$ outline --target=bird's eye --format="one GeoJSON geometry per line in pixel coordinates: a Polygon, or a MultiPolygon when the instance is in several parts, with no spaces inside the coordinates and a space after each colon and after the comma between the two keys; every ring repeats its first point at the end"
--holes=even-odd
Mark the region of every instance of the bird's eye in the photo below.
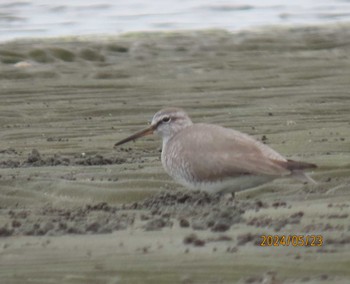
{"type": "Polygon", "coordinates": [[[166,116],[167,117],[162,118],[162,122],[169,122],[170,121],[170,117],[166,116]]]}

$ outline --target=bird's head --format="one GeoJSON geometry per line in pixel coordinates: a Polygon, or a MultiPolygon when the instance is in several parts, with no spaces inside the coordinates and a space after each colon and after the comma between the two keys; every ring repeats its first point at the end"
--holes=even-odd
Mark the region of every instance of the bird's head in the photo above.
{"type": "Polygon", "coordinates": [[[186,113],[186,112],[179,108],[167,108],[159,111],[154,115],[151,123],[149,127],[134,134],[116,143],[115,146],[118,146],[133,140],[135,140],[141,137],[155,133],[162,137],[163,139],[167,140],[180,131],[188,126],[192,125],[192,121],[186,113]]]}

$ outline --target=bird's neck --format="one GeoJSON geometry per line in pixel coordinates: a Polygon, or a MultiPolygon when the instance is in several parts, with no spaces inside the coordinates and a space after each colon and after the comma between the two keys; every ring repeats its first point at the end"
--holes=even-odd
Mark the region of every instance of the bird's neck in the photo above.
{"type": "Polygon", "coordinates": [[[172,129],[173,131],[169,133],[166,134],[168,135],[163,135],[162,138],[162,143],[163,149],[170,140],[181,132],[185,129],[189,127],[193,124],[190,120],[187,124],[179,125],[181,126],[175,129],[175,128],[172,129]]]}

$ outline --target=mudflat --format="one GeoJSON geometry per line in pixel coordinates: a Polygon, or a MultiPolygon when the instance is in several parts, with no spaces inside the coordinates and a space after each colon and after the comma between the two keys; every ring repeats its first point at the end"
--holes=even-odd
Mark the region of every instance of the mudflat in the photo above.
{"type": "Polygon", "coordinates": [[[350,93],[350,25],[255,30],[232,34],[218,30],[164,33],[134,33],[117,37],[34,39],[0,44],[0,124],[1,130],[0,153],[0,278],[2,283],[303,283],[349,283],[350,279],[350,93]],[[289,158],[318,164],[318,169],[311,173],[317,185],[303,184],[291,179],[280,179],[255,189],[239,192],[233,199],[189,191],[174,183],[163,171],[160,160],[161,143],[158,137],[149,137],[113,150],[115,142],[144,127],[155,112],[166,106],[183,107],[195,122],[215,123],[250,134],[289,158]]]}

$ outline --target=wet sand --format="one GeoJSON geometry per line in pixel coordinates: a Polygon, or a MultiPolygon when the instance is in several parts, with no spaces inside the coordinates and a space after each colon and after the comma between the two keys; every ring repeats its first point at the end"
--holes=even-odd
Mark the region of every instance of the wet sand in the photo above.
{"type": "Polygon", "coordinates": [[[69,38],[17,41],[0,45],[0,72],[1,90],[0,121],[1,131],[0,154],[0,277],[4,283],[304,283],[348,283],[350,279],[350,191],[350,132],[349,128],[350,46],[349,26],[337,26],[263,30],[231,34],[223,31],[129,34],[116,38],[69,38]],[[160,162],[161,143],[158,137],[149,137],[113,150],[114,143],[146,125],[156,111],[165,106],[184,107],[195,122],[215,123],[249,133],[288,157],[318,164],[319,168],[311,174],[318,184],[309,185],[288,179],[281,179],[258,188],[238,193],[233,199],[186,191],[165,175],[160,162]],[[323,238],[322,246],[261,246],[262,235],[317,235],[323,238]]]}

